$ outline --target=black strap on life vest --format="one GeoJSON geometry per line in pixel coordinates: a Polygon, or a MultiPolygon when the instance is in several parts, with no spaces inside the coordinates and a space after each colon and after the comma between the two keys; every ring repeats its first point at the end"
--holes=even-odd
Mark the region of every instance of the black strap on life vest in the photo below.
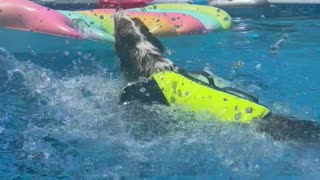
{"type": "Polygon", "coordinates": [[[149,104],[157,103],[158,104],[164,104],[169,105],[162,91],[154,79],[143,79],[145,80],[140,80],[129,84],[123,89],[120,97],[120,101],[121,103],[130,102],[137,100],[144,103],[149,104]]]}
{"type": "Polygon", "coordinates": [[[221,91],[237,96],[248,100],[253,102],[258,103],[258,98],[255,97],[238,89],[230,87],[225,87],[221,88],[215,85],[214,78],[211,74],[205,71],[202,71],[194,73],[194,74],[198,74],[202,75],[207,79],[209,83],[206,83],[194,77],[187,73],[183,70],[181,70],[178,72],[187,78],[198,83],[212,88],[217,90],[221,91]]]}

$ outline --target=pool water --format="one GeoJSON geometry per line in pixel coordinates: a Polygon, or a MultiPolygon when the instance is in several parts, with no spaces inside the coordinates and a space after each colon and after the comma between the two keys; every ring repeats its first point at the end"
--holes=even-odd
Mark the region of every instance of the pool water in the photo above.
{"type": "MultiPolygon", "coordinates": [[[[244,179],[269,179],[278,178],[317,179],[320,174],[320,164],[319,145],[276,141],[267,135],[257,132],[252,128],[243,128],[236,125],[220,123],[216,121],[208,122],[175,112],[167,107],[137,104],[120,105],[118,101],[120,91],[125,83],[119,74],[119,64],[111,46],[103,52],[83,51],[72,52],[67,50],[58,54],[16,54],[12,52],[1,53],[0,74],[0,179],[119,179],[124,178],[135,179],[139,178],[156,179],[205,179],[217,178],[244,179]]],[[[160,39],[168,49],[168,57],[181,67],[191,71],[209,68],[216,74],[237,84],[259,98],[260,102],[270,107],[274,112],[309,120],[320,120],[319,86],[320,80],[320,52],[319,19],[309,19],[304,17],[291,19],[234,19],[234,27],[229,31],[210,34],[160,39]]]]}

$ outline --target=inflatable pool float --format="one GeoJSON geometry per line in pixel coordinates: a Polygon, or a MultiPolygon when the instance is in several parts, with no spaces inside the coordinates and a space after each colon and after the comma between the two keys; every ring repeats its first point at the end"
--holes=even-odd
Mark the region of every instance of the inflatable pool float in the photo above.
{"type": "Polygon", "coordinates": [[[82,10],[99,8],[98,5],[98,1],[100,0],[30,0],[32,1],[43,6],[45,6],[53,9],[68,10],[82,10]]]}
{"type": "Polygon", "coordinates": [[[262,17],[260,16],[269,17],[279,17],[302,16],[320,16],[320,0],[99,0],[98,6],[99,8],[108,7],[118,7],[127,8],[140,7],[147,6],[152,4],[171,3],[177,3],[181,4],[188,3],[196,4],[207,5],[215,7],[219,7],[227,12],[233,17],[262,17]]]}
{"type": "Polygon", "coordinates": [[[231,16],[236,17],[259,17],[269,15],[271,11],[271,5],[269,1],[267,0],[217,0],[208,0],[208,5],[211,6],[218,7],[223,9],[230,13],[231,16]]]}
{"type": "Polygon", "coordinates": [[[98,8],[126,8],[143,7],[154,4],[160,4],[168,2],[172,3],[181,4],[185,4],[187,3],[192,4],[196,4],[207,5],[223,9],[228,12],[231,16],[242,17],[255,17],[253,16],[259,17],[263,14],[270,14],[271,9],[271,5],[268,0],[205,0],[207,1],[199,0],[144,0],[99,0],[98,8]]]}
{"type": "Polygon", "coordinates": [[[282,17],[303,16],[320,17],[320,0],[79,0],[75,1],[71,0],[31,0],[42,5],[52,8],[56,9],[73,10],[85,9],[100,8],[133,8],[144,7],[149,5],[166,3],[189,4],[207,5],[215,7],[219,7],[227,12],[233,17],[282,17]]]}
{"type": "Polygon", "coordinates": [[[221,8],[228,12],[231,16],[236,17],[292,17],[301,16],[320,17],[320,0],[230,0],[208,0],[208,5],[221,8]]]}
{"type": "Polygon", "coordinates": [[[126,9],[131,8],[144,7],[149,5],[158,4],[169,3],[174,4],[193,4],[192,0],[99,0],[98,7],[101,8],[124,8],[126,9]]]}
{"type": "MultiPolygon", "coordinates": [[[[81,11],[60,11],[47,8],[26,0],[0,0],[0,7],[1,11],[0,20],[0,26],[2,27],[23,30],[50,34],[77,38],[106,41],[113,41],[113,21],[112,16],[116,9],[97,9],[81,11]]],[[[224,11],[216,8],[196,5],[189,5],[187,4],[183,6],[174,4],[164,4],[162,5],[154,5],[150,7],[133,9],[128,10],[131,17],[138,17],[146,24],[153,34],[160,36],[173,36],[189,34],[193,34],[223,30],[231,28],[231,17],[224,11]]]]}
{"type": "MultiPolygon", "coordinates": [[[[24,0],[0,0],[0,27],[4,28],[0,36],[6,36],[4,32],[9,33],[8,29],[10,30],[27,31],[30,35],[34,36],[38,33],[63,37],[81,40],[91,40],[101,42],[113,42],[113,20],[112,16],[116,9],[98,9],[77,11],[53,10],[30,1],[24,0]]],[[[159,36],[173,36],[193,34],[199,34],[225,30],[230,28],[232,24],[231,17],[224,11],[218,8],[196,5],[192,5],[186,4],[182,6],[174,4],[163,4],[159,5],[154,5],[143,8],[129,9],[128,11],[130,16],[140,18],[147,26],[154,35],[159,36]]]]}
{"type": "Polygon", "coordinates": [[[320,1],[318,0],[269,0],[272,6],[272,15],[278,17],[285,17],[302,16],[306,16],[319,18],[320,16],[320,1]]]}
{"type": "Polygon", "coordinates": [[[87,9],[104,8],[120,8],[118,7],[125,8],[131,8],[144,7],[149,5],[167,3],[192,4],[197,4],[208,5],[207,1],[199,0],[30,0],[41,5],[55,9],[70,10],[83,10],[87,9]]]}

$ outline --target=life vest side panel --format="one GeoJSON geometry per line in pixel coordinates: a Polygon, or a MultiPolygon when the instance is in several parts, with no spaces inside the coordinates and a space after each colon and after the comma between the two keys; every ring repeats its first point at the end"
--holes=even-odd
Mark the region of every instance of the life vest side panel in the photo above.
{"type": "Polygon", "coordinates": [[[249,123],[253,120],[257,119],[261,119],[269,113],[269,109],[267,107],[219,90],[212,88],[206,86],[193,81],[187,78],[180,74],[173,72],[166,71],[166,72],[155,73],[152,77],[157,83],[161,89],[165,97],[170,105],[177,105],[183,107],[183,109],[196,113],[200,113],[207,114],[216,118],[222,121],[232,121],[244,123],[249,123]]]}

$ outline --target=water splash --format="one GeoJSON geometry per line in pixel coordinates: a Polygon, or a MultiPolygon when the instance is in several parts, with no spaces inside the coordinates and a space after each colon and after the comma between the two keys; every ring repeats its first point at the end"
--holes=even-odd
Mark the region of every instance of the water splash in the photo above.
{"type": "Polygon", "coordinates": [[[0,118],[1,136],[0,141],[1,151],[4,155],[0,160],[2,169],[1,173],[3,177],[38,178],[61,178],[94,179],[131,177],[182,176],[194,177],[200,174],[207,177],[261,177],[265,175],[278,175],[282,170],[289,174],[298,173],[305,175],[311,172],[315,175],[319,172],[317,166],[309,169],[308,165],[316,165],[318,161],[316,156],[312,159],[301,153],[300,147],[294,148],[290,143],[276,142],[266,135],[257,133],[253,127],[244,127],[232,124],[225,124],[214,121],[201,121],[201,117],[182,113],[178,110],[158,105],[148,106],[137,103],[120,105],[118,99],[119,93],[124,83],[120,77],[115,78],[102,68],[91,75],[77,74],[61,76],[52,70],[41,67],[29,61],[21,62],[6,55],[1,57],[0,63],[7,66],[1,66],[0,74],[7,74],[3,81],[6,85],[0,95],[0,118]],[[295,163],[297,159],[304,159],[299,163],[295,163]],[[291,169],[283,169],[289,165],[291,169]]]}

